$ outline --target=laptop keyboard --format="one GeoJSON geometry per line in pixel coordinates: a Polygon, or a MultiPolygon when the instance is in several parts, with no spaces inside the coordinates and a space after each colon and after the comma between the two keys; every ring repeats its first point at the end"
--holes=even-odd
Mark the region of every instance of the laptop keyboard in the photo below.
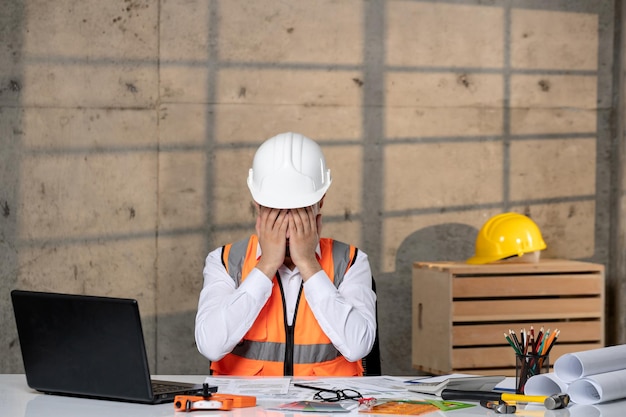
{"type": "Polygon", "coordinates": [[[152,386],[153,394],[158,394],[170,392],[176,392],[189,391],[192,389],[187,385],[179,385],[168,383],[152,382],[152,386]]]}

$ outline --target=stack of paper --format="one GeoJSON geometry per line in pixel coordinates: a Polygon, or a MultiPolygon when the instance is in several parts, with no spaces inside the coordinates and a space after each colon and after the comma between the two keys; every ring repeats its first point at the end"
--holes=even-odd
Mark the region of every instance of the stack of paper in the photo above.
{"type": "Polygon", "coordinates": [[[463,374],[452,374],[440,376],[407,381],[411,384],[407,387],[410,391],[435,395],[439,397],[444,389],[450,389],[468,391],[476,391],[474,390],[488,391],[492,390],[500,382],[506,378],[503,376],[486,376],[463,374]]]}

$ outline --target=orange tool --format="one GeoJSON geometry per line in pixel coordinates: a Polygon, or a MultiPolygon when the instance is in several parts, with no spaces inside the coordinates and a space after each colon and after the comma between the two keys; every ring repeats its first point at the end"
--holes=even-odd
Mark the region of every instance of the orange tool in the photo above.
{"type": "Polygon", "coordinates": [[[198,410],[230,410],[233,408],[251,407],[256,406],[256,397],[252,396],[235,395],[227,394],[212,394],[208,397],[188,395],[179,395],[175,397],[174,403],[175,411],[184,411],[186,412],[198,410]]]}
{"type": "Polygon", "coordinates": [[[213,393],[209,392],[207,384],[204,384],[203,395],[177,395],[174,400],[174,405],[175,411],[181,411],[188,412],[198,410],[230,410],[233,408],[239,408],[256,406],[256,397],[252,396],[225,394],[213,393]]]}

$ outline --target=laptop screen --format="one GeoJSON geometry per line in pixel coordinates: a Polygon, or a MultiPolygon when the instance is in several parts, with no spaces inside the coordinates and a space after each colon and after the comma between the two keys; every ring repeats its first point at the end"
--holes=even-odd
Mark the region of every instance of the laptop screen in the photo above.
{"type": "Polygon", "coordinates": [[[152,396],[149,367],[147,361],[140,317],[136,300],[128,299],[23,291],[15,290],[11,293],[27,381],[30,387],[43,392],[105,398],[149,401],[152,396]]]}

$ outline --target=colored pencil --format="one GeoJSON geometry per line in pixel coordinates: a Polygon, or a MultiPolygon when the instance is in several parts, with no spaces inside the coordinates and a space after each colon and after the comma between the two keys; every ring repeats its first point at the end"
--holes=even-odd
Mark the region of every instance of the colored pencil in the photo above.
{"type": "Polygon", "coordinates": [[[543,355],[547,355],[549,354],[557,339],[560,332],[561,331],[557,329],[550,337],[547,343],[547,346],[544,352],[542,352],[543,355]]]}
{"type": "Polygon", "coordinates": [[[505,333],[504,332],[504,336],[507,341],[511,346],[517,354],[521,354],[520,350],[518,348],[508,335],[505,333]]]}
{"type": "Polygon", "coordinates": [[[546,344],[547,339],[549,338],[550,332],[552,330],[548,329],[543,335],[541,342],[537,351],[539,353],[537,354],[542,354],[544,352],[546,344]]]}
{"type": "Polygon", "coordinates": [[[510,333],[512,339],[516,345],[519,351],[521,352],[522,350],[519,340],[516,335],[515,331],[509,329],[509,333],[510,333]]]}
{"type": "Polygon", "coordinates": [[[535,352],[539,352],[539,348],[541,343],[543,339],[544,333],[544,327],[542,326],[539,331],[535,340],[535,352]]]}
{"type": "Polygon", "coordinates": [[[516,354],[523,355],[548,355],[557,340],[561,330],[556,329],[553,331],[550,329],[544,330],[543,325],[535,338],[534,326],[530,326],[530,330],[528,332],[526,328],[520,329],[519,338],[514,330],[510,329],[508,331],[508,335],[505,331],[504,336],[508,344],[515,350],[516,354]]]}

